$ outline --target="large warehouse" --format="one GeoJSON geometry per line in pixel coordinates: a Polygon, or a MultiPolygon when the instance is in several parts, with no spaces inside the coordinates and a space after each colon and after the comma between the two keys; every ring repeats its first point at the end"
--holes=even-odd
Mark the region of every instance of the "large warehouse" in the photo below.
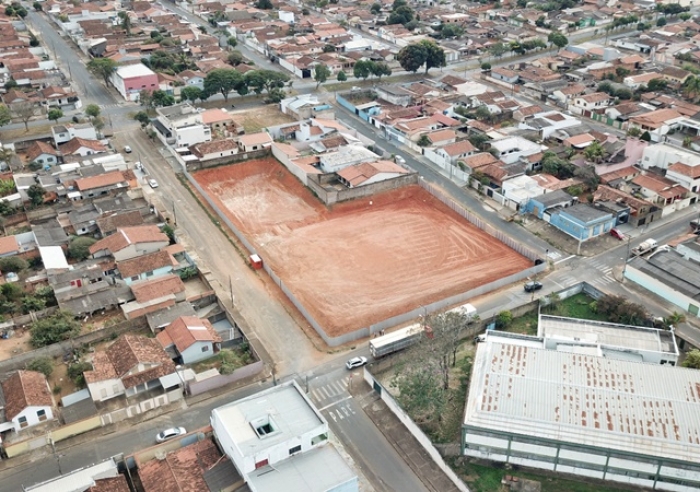
{"type": "Polygon", "coordinates": [[[661,490],[680,491],[697,491],[700,483],[700,371],[664,365],[622,360],[598,355],[599,351],[583,347],[579,350],[547,350],[541,337],[488,335],[477,348],[466,406],[462,432],[462,453],[467,456],[627,483],[661,490]]]}

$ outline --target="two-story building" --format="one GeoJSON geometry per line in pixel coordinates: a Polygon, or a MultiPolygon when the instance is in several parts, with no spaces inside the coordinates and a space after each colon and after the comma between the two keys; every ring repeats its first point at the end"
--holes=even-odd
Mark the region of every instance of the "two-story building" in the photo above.
{"type": "Polygon", "coordinates": [[[689,190],[678,183],[669,179],[659,176],[650,174],[636,176],[632,181],[632,184],[645,199],[658,207],[662,209],[662,217],[681,209],[686,208],[690,203],[689,190]]]}
{"type": "Polygon", "coordinates": [[[495,150],[495,154],[497,158],[507,164],[512,164],[519,161],[523,157],[530,156],[539,153],[542,149],[541,145],[519,136],[512,136],[500,139],[489,142],[491,149],[495,150]]]}
{"type": "Polygon", "coordinates": [[[572,102],[569,105],[569,109],[572,113],[588,117],[592,114],[601,112],[610,105],[614,98],[603,92],[597,92],[593,93],[574,97],[572,102]]]}
{"type": "MultiPolygon", "coordinates": [[[[700,166],[692,166],[679,162],[669,165],[665,176],[667,179],[677,183],[688,190],[693,194],[697,194],[700,189],[700,166]]],[[[692,195],[690,203],[695,203],[697,197],[692,195]]]]}
{"type": "Polygon", "coordinates": [[[328,423],[296,383],[292,381],[265,390],[214,409],[211,415],[211,426],[220,448],[231,461],[252,491],[284,490],[305,491],[318,490],[352,492],[358,491],[357,477],[328,441],[329,437],[328,423]]]}
{"type": "Polygon", "coordinates": [[[212,132],[210,127],[204,123],[201,113],[195,107],[187,103],[156,109],[157,117],[152,121],[152,125],[155,130],[158,137],[164,144],[174,146],[178,148],[188,147],[195,144],[212,140],[212,132]]]}
{"type": "Polygon", "coordinates": [[[139,100],[141,91],[147,91],[151,92],[158,89],[159,84],[157,74],[141,63],[126,65],[118,67],[111,75],[110,80],[112,84],[125,100],[135,102],[139,100]]]}

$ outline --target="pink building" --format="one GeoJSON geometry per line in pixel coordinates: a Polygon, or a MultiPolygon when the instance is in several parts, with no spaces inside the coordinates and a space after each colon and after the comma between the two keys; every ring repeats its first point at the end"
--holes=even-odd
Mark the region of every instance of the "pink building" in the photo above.
{"type": "Polygon", "coordinates": [[[158,89],[159,84],[157,74],[141,63],[118,67],[111,77],[111,82],[120,94],[128,101],[138,101],[139,97],[139,93],[143,90],[153,91],[158,89]]]}

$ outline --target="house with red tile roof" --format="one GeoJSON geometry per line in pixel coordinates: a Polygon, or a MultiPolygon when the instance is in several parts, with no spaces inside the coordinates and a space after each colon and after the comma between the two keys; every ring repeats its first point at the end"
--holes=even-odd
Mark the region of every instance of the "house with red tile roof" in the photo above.
{"type": "Polygon", "coordinates": [[[669,166],[666,173],[666,178],[679,184],[688,189],[693,193],[697,193],[700,189],[700,166],[691,166],[680,161],[669,166]]]}
{"type": "Polygon", "coordinates": [[[111,191],[125,191],[129,189],[129,182],[125,175],[125,171],[114,171],[103,174],[76,179],[75,184],[76,189],[80,192],[82,197],[85,198],[100,196],[111,191]]]}
{"type": "Polygon", "coordinates": [[[390,161],[376,161],[374,162],[366,162],[348,166],[337,172],[340,181],[349,188],[354,188],[391,179],[410,174],[409,171],[390,161]]]}
{"type": "Polygon", "coordinates": [[[35,162],[39,164],[52,166],[57,164],[59,152],[56,150],[49,144],[45,142],[37,140],[30,145],[26,151],[26,159],[27,163],[35,162]]]}
{"type": "Polygon", "coordinates": [[[89,250],[90,254],[95,258],[112,255],[117,261],[122,261],[161,250],[169,244],[169,238],[155,225],[140,225],[142,226],[127,227],[119,228],[116,233],[100,240],[92,245],[89,250]]]}
{"type": "Polygon", "coordinates": [[[104,144],[97,140],[89,140],[78,137],[74,137],[74,138],[58,147],[62,155],[75,155],[86,156],[106,152],[107,150],[104,144]]]}
{"type": "MultiPolygon", "coordinates": [[[[34,371],[21,371],[14,373],[1,384],[5,405],[5,417],[10,427],[16,432],[22,429],[40,424],[54,419],[54,409],[55,405],[46,377],[41,373],[34,371]]],[[[0,430],[5,424],[0,423],[0,430]]]]}
{"type": "Polygon", "coordinates": [[[155,252],[120,261],[117,261],[117,267],[124,283],[130,285],[134,282],[151,278],[156,278],[161,276],[170,274],[174,267],[178,266],[178,262],[165,250],[161,250],[155,252]]]}
{"type": "Polygon", "coordinates": [[[125,334],[120,337],[112,344],[103,350],[96,351],[93,355],[92,365],[94,369],[83,374],[93,401],[103,401],[124,395],[128,398],[142,392],[157,388],[167,390],[180,384],[176,378],[167,378],[176,371],[175,365],[156,339],[130,334],[125,334]]]}
{"type": "Polygon", "coordinates": [[[222,339],[208,320],[199,318],[195,316],[181,316],[167,326],[155,337],[161,345],[176,361],[186,364],[190,364],[211,357],[220,351],[222,339]]]}

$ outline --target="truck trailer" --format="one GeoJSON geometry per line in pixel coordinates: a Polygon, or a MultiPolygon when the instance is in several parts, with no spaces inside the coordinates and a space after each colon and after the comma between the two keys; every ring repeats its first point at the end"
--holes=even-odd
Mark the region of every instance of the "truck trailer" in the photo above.
{"type": "Polygon", "coordinates": [[[417,342],[424,333],[424,327],[420,324],[416,324],[400,329],[388,334],[370,340],[369,345],[371,355],[375,358],[379,358],[394,352],[404,349],[417,342]]]}

